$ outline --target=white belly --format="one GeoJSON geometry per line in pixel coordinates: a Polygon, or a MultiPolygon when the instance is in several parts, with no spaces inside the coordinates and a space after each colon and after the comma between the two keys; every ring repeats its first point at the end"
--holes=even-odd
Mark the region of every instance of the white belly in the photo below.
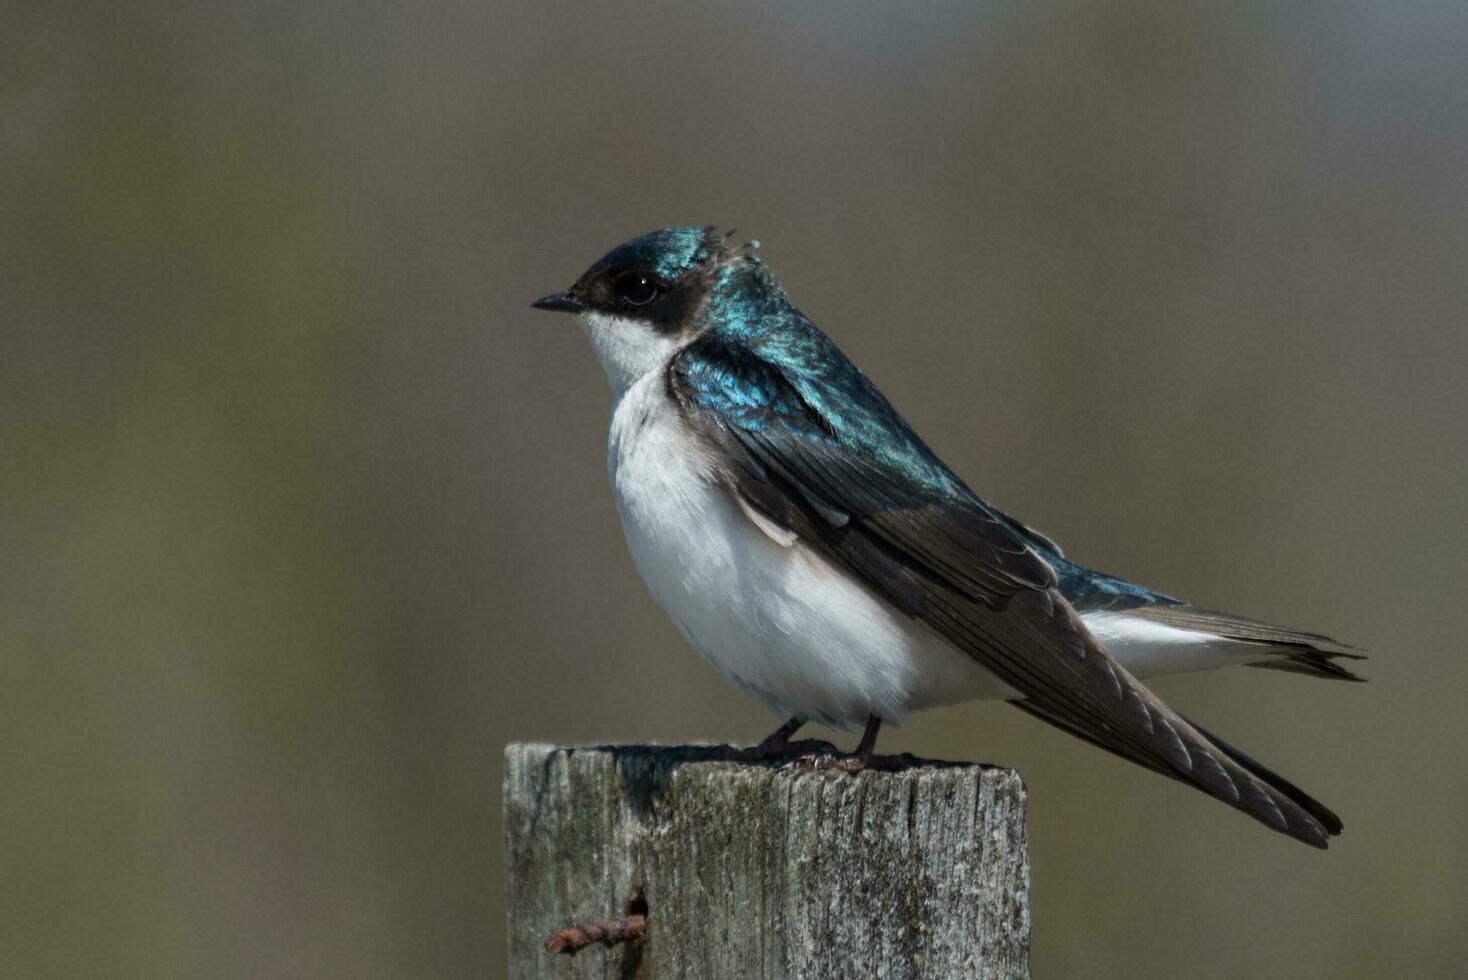
{"type": "Polygon", "coordinates": [[[915,709],[977,698],[1015,696],[1013,692],[968,657],[843,574],[798,541],[786,547],[761,530],[713,480],[708,460],[686,432],[662,389],[661,371],[652,371],[627,390],[614,411],[609,443],[609,469],[624,529],[635,564],[652,593],[691,644],[727,678],[783,716],[796,716],[842,727],[860,726],[871,713],[895,723],[915,709]]]}

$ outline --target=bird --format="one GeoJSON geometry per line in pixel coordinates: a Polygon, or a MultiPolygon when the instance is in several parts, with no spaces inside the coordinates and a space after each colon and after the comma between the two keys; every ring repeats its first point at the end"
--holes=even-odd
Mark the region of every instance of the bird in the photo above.
{"type": "Polygon", "coordinates": [[[921,709],[974,700],[1003,700],[1099,748],[1202,791],[1280,832],[1322,850],[1342,829],[1340,818],[1313,797],[1165,704],[1142,680],[1161,674],[1242,665],[1341,680],[1361,680],[1340,662],[1362,654],[1327,637],[1203,608],[1069,560],[1052,539],[985,502],[931,450],[863,372],[792,302],[753,242],[738,243],[715,225],[666,228],[626,241],[590,266],[569,289],[535,300],[532,308],[574,314],[605,370],[613,395],[607,462],[616,505],[633,562],[650,592],[687,640],[725,678],[787,720],[756,748],[779,753],[806,722],[863,732],[848,769],[858,771],[873,758],[878,730],[921,709]]]}

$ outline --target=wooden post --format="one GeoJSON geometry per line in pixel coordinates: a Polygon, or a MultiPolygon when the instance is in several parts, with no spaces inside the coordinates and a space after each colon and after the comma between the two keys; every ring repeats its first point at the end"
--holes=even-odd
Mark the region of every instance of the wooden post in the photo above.
{"type": "Polygon", "coordinates": [[[896,772],[790,771],[768,765],[714,761],[719,750],[708,747],[613,746],[582,749],[514,743],[507,747],[504,784],[509,975],[514,978],[587,977],[690,978],[911,978],[1028,977],[1030,923],[1024,787],[1016,772],[990,767],[922,762],[896,772]],[[610,945],[596,941],[574,954],[548,952],[545,943],[557,929],[612,920],[580,938],[637,930],[639,914],[646,916],[640,939],[610,945]]]}

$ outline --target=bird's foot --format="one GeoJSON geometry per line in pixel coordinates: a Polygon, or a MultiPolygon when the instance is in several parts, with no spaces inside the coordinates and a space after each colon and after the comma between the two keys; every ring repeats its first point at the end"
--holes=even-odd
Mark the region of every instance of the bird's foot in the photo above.
{"type": "Polygon", "coordinates": [[[841,771],[851,773],[859,772],[864,766],[856,756],[842,755],[835,751],[833,746],[826,751],[807,752],[791,758],[780,767],[781,772],[806,772],[841,771]]]}
{"type": "Polygon", "coordinates": [[[729,746],[723,758],[730,761],[753,762],[766,762],[780,760],[789,760],[786,765],[804,758],[828,758],[834,756],[838,751],[835,746],[828,742],[816,739],[804,739],[796,741],[788,741],[772,742],[767,739],[758,745],[749,747],[729,746]]]}
{"type": "Polygon", "coordinates": [[[832,770],[855,775],[867,769],[886,771],[895,771],[906,768],[915,762],[914,757],[906,753],[899,755],[877,755],[873,752],[881,720],[875,714],[869,718],[859,744],[852,754],[843,754],[829,742],[813,739],[791,741],[790,737],[804,724],[800,718],[792,718],[754,747],[746,748],[726,747],[723,758],[730,761],[761,762],[784,760],[781,771],[814,772],[832,770]]]}
{"type": "Polygon", "coordinates": [[[908,753],[893,755],[864,754],[860,753],[842,754],[829,751],[802,754],[781,765],[781,771],[802,772],[839,772],[855,775],[867,770],[889,772],[900,771],[918,763],[916,757],[908,753]]]}
{"type": "Polygon", "coordinates": [[[814,739],[792,741],[790,737],[804,724],[801,718],[791,718],[768,736],[757,745],[749,748],[727,747],[724,757],[730,761],[765,762],[793,757],[814,756],[838,751],[829,743],[814,739]]]}

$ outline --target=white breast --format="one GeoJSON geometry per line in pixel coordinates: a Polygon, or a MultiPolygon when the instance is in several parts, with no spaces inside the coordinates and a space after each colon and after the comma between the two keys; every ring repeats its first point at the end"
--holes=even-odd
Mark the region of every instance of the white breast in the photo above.
{"type": "Polygon", "coordinates": [[[779,712],[849,728],[862,724],[870,713],[895,722],[917,708],[975,698],[1013,696],[1007,688],[968,658],[800,544],[762,530],[714,479],[708,456],[686,429],[664,390],[661,370],[634,383],[616,403],[609,441],[609,469],[624,528],[636,566],[649,588],[691,644],[726,677],[779,712]]]}

